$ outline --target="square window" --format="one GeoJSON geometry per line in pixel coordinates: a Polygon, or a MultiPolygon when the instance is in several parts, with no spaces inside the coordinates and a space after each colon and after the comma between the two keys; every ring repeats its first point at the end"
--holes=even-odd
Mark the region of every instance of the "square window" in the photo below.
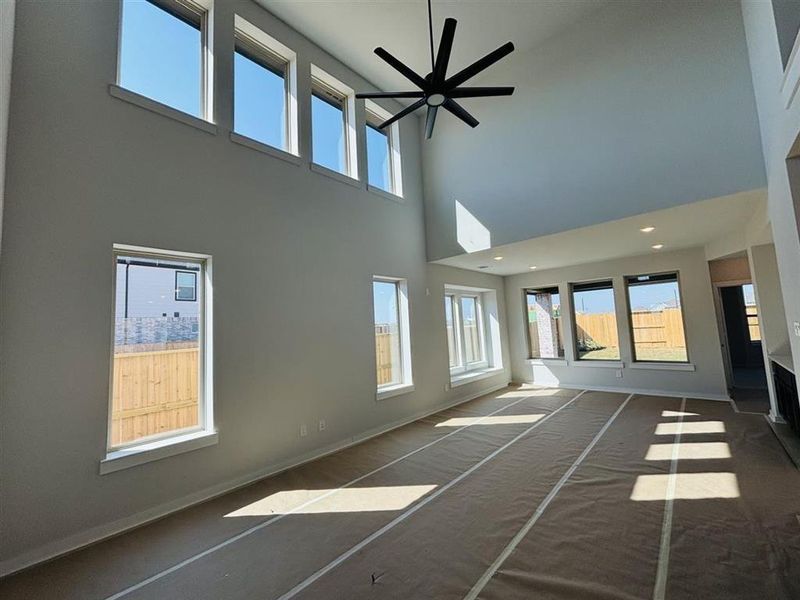
{"type": "Polygon", "coordinates": [[[620,353],[613,285],[611,281],[572,284],[572,297],[576,347],[578,360],[620,360],[620,353]]]}
{"type": "Polygon", "coordinates": [[[207,51],[207,11],[201,4],[186,0],[123,0],[119,55],[118,84],[122,87],[199,118],[209,118],[210,113],[209,82],[207,51]]]}
{"type": "Polygon", "coordinates": [[[377,387],[379,391],[412,384],[407,287],[405,280],[376,277],[373,281],[374,325],[377,377],[377,387]]]}
{"type": "Polygon", "coordinates": [[[296,53],[237,15],[235,19],[234,86],[234,132],[259,142],[297,155],[296,132],[297,128],[294,75],[296,71],[296,53]]]}
{"type": "Polygon", "coordinates": [[[529,358],[559,358],[564,357],[563,332],[562,324],[560,295],[557,287],[525,290],[528,330],[529,358]]]}
{"type": "Polygon", "coordinates": [[[625,278],[628,298],[629,318],[632,332],[634,360],[650,362],[688,362],[680,290],[677,273],[629,276],[625,278]]]}
{"type": "Polygon", "coordinates": [[[114,253],[116,274],[114,311],[115,315],[109,430],[109,451],[198,431],[213,429],[210,392],[206,379],[210,356],[206,326],[209,288],[205,285],[210,258],[204,256],[135,250],[117,246],[114,253]]]}

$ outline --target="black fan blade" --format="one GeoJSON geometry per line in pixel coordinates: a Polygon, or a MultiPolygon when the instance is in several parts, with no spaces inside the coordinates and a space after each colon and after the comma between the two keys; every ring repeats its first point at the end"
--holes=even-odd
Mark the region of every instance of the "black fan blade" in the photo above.
{"type": "Polygon", "coordinates": [[[426,139],[431,139],[432,135],[438,110],[438,106],[428,106],[427,114],[426,119],[426,139]]]}
{"type": "Polygon", "coordinates": [[[479,124],[479,121],[477,120],[454,100],[447,98],[442,106],[454,115],[459,118],[473,128],[479,124]]]}
{"type": "Polygon", "coordinates": [[[393,123],[398,120],[411,113],[425,104],[425,99],[421,99],[416,102],[402,110],[396,114],[386,121],[379,125],[379,129],[382,129],[393,123]]]}
{"type": "Polygon", "coordinates": [[[504,57],[511,53],[514,49],[513,42],[508,42],[451,77],[445,81],[445,87],[449,90],[455,88],[504,57]]]}
{"type": "Polygon", "coordinates": [[[401,92],[376,92],[358,93],[355,95],[357,99],[384,98],[420,98],[424,96],[424,92],[420,91],[405,91],[401,92]]]}
{"type": "Polygon", "coordinates": [[[432,81],[435,86],[440,85],[444,82],[453,44],[457,22],[454,18],[446,18],[440,40],[440,42],[432,77],[432,81]]]}
{"type": "Polygon", "coordinates": [[[461,87],[448,92],[448,95],[452,98],[468,98],[481,97],[504,96],[512,95],[515,89],[514,87],[461,87]]]}
{"type": "Polygon", "coordinates": [[[425,89],[427,83],[425,79],[401,62],[383,48],[379,47],[374,50],[375,54],[381,58],[421,89],[425,89]]]}

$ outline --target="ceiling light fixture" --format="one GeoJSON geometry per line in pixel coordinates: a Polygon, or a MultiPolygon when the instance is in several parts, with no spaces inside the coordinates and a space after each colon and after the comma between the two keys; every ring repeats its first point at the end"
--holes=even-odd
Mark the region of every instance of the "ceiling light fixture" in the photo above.
{"type": "Polygon", "coordinates": [[[656,244],[652,246],[653,249],[658,250],[662,249],[665,246],[662,244],[656,244]]]}
{"type": "Polygon", "coordinates": [[[534,270],[537,269],[537,266],[530,266],[529,268],[530,270],[534,270]]]}
{"type": "Polygon", "coordinates": [[[496,256],[493,258],[495,261],[499,261],[503,260],[504,257],[502,256],[496,256]]]}
{"type": "Polygon", "coordinates": [[[647,226],[640,229],[640,231],[644,233],[650,233],[654,231],[655,229],[655,227],[651,226],[647,226]]]}

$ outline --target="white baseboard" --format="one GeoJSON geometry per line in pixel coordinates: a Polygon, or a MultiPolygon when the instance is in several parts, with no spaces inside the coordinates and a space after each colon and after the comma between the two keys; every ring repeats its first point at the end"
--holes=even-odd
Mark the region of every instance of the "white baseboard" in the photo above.
{"type": "MultiPolygon", "coordinates": [[[[711,394],[699,392],[682,392],[671,390],[664,390],[606,386],[585,386],[559,383],[557,387],[569,389],[596,391],[615,392],[629,394],[683,398],[730,402],[731,398],[726,394],[711,394]]],[[[526,381],[525,385],[529,385],[526,381]]]]}
{"type": "Polygon", "coordinates": [[[15,557],[0,561],[0,578],[43,562],[51,560],[142,526],[194,505],[204,502],[246,486],[265,478],[318,459],[360,443],[428,416],[507,387],[509,381],[459,398],[455,400],[390,423],[371,429],[352,437],[291,459],[270,465],[258,471],[199,491],[135,514],[46,544],[15,557]]]}

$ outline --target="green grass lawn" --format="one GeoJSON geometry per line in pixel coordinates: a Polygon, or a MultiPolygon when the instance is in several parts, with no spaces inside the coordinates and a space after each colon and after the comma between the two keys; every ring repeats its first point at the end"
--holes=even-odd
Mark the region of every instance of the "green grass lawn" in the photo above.
{"type": "MultiPolygon", "coordinates": [[[[636,359],[639,361],[659,361],[682,362],[687,361],[687,354],[685,348],[671,347],[658,348],[652,347],[650,348],[642,348],[637,351],[636,359]]],[[[580,354],[580,358],[584,360],[620,360],[619,348],[613,347],[608,347],[600,349],[586,352],[580,354]]]]}

